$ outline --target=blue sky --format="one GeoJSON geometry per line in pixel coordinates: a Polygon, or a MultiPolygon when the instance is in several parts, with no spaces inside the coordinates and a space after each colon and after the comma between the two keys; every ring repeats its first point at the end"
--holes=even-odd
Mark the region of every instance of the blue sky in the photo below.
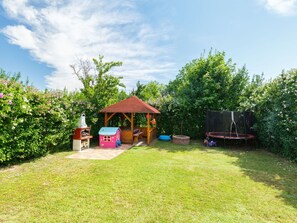
{"type": "Polygon", "coordinates": [[[122,76],[129,92],[138,80],[143,83],[154,80],[164,83],[174,79],[180,70],[187,62],[199,57],[205,51],[212,49],[226,52],[227,58],[231,58],[239,67],[246,65],[250,75],[263,73],[266,79],[275,78],[281,71],[297,67],[297,28],[297,0],[227,0],[223,1],[209,0],[111,0],[84,1],[70,0],[65,1],[57,0],[2,0],[0,10],[0,68],[12,73],[21,72],[23,79],[28,78],[33,85],[41,89],[48,88],[59,88],[78,89],[81,85],[74,75],[69,65],[77,63],[79,59],[91,59],[101,54],[105,56],[106,61],[122,61],[124,66],[113,71],[114,75],[122,76]]]}

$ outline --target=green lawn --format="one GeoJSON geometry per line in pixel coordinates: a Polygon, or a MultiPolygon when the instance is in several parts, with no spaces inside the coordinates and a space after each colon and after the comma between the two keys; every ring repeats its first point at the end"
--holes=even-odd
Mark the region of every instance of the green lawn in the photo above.
{"type": "Polygon", "coordinates": [[[297,222],[297,165],[263,151],[248,151],[236,149],[206,148],[197,143],[193,143],[189,146],[178,146],[168,142],[157,142],[153,147],[135,147],[112,160],[108,161],[68,159],[64,157],[74,152],[57,153],[37,160],[8,168],[0,169],[0,222],[131,222],[227,222],[258,222],[297,222]]]}

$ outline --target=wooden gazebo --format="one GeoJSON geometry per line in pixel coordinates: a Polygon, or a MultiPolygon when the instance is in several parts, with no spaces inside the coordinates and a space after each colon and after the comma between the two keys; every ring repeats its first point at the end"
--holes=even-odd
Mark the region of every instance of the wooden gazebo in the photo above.
{"type": "Polygon", "coordinates": [[[147,139],[148,146],[156,137],[156,129],[157,125],[156,120],[156,115],[161,113],[157,109],[149,105],[135,96],[131,96],[133,97],[128,98],[117,103],[100,110],[100,113],[104,113],[104,126],[107,127],[110,120],[117,114],[121,114],[130,124],[130,128],[125,128],[120,126],[122,131],[121,134],[121,139],[122,143],[126,143],[133,144],[135,140],[138,140],[138,134],[140,133],[134,132],[136,128],[141,131],[141,136],[147,139]],[[136,127],[134,125],[134,118],[137,113],[145,114],[146,120],[146,127],[136,127]],[[153,126],[150,124],[153,123],[153,126]]]}

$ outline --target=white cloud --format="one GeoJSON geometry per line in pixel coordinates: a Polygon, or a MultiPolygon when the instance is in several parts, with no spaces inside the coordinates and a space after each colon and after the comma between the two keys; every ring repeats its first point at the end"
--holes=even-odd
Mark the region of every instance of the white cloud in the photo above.
{"type": "Polygon", "coordinates": [[[55,70],[53,73],[46,76],[46,85],[50,88],[63,88],[74,89],[81,86],[75,75],[73,75],[69,65],[76,63],[78,58],[92,58],[96,57],[100,54],[104,55],[106,61],[123,61],[123,66],[116,70],[117,75],[124,76],[123,82],[127,85],[127,89],[134,88],[137,80],[144,81],[155,80],[159,78],[168,80],[170,75],[175,75],[177,71],[175,64],[168,60],[168,48],[164,46],[160,46],[159,42],[163,41],[168,41],[168,34],[165,27],[161,27],[157,30],[143,21],[142,15],[138,12],[133,0],[118,0],[82,1],[70,0],[66,1],[56,0],[55,1],[49,0],[38,1],[34,0],[3,0],[2,4],[7,14],[20,24],[13,26],[8,26],[2,29],[2,33],[9,39],[10,43],[17,45],[28,50],[35,59],[46,64],[55,70]]]}
{"type": "Polygon", "coordinates": [[[10,43],[17,45],[25,49],[33,50],[37,48],[35,41],[34,34],[31,30],[27,29],[25,26],[21,25],[16,25],[18,26],[9,26],[5,27],[2,31],[9,39],[10,43]],[[20,37],[21,35],[22,39],[18,38],[19,35],[20,37]]]}
{"type": "Polygon", "coordinates": [[[296,14],[297,6],[297,0],[262,0],[262,1],[267,9],[276,13],[283,15],[292,15],[296,14]]]}

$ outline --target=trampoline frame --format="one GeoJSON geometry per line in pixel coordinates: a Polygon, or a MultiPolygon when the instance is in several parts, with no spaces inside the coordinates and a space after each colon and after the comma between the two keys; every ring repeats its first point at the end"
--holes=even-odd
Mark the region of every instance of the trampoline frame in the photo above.
{"type": "MultiPolygon", "coordinates": [[[[243,126],[242,126],[244,130],[243,132],[238,132],[237,129],[237,124],[234,119],[234,114],[239,112],[241,116],[244,120],[245,118],[245,112],[224,111],[210,111],[210,109],[207,113],[207,126],[206,124],[207,129],[205,134],[208,138],[212,138],[223,139],[225,144],[226,139],[231,140],[245,140],[245,145],[247,145],[247,140],[255,139],[256,137],[255,135],[250,132],[247,131],[248,128],[249,130],[251,126],[246,126],[245,120],[244,122],[243,120],[243,126]],[[212,131],[209,131],[209,121],[214,119],[208,119],[210,118],[209,114],[210,112],[214,113],[216,112],[219,114],[228,113],[226,114],[230,113],[230,122],[229,126],[225,125],[221,131],[213,131],[216,129],[212,129],[212,131]],[[233,124],[236,131],[232,132],[232,130],[233,124]],[[230,130],[229,132],[229,127],[230,125],[230,130]]],[[[227,120],[223,118],[225,116],[221,116],[223,119],[220,120],[227,120]]]]}
{"type": "Polygon", "coordinates": [[[234,133],[230,135],[230,133],[226,132],[206,132],[206,136],[213,138],[226,139],[254,139],[255,137],[255,135],[249,134],[244,134],[240,133],[236,134],[239,136],[232,136],[235,135],[234,133]]]}

